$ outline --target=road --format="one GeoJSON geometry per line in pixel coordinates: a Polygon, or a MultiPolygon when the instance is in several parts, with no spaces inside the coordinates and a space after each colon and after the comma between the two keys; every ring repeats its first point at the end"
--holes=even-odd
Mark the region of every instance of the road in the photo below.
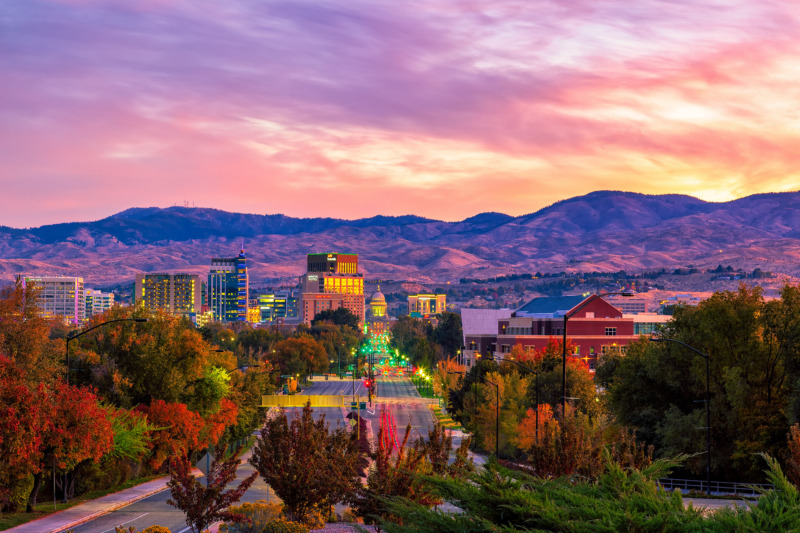
{"type": "MultiPolygon", "coordinates": [[[[400,439],[405,427],[410,422],[412,426],[412,439],[419,435],[426,436],[434,421],[429,407],[419,402],[420,398],[409,379],[397,377],[379,377],[377,383],[377,397],[372,407],[361,414],[365,419],[370,421],[375,438],[379,429],[381,407],[390,410],[396,422],[400,439]],[[394,403],[386,403],[387,398],[394,403]]],[[[170,498],[170,491],[163,491],[152,496],[86,523],[73,529],[74,533],[113,533],[115,526],[133,526],[140,531],[152,525],[161,525],[168,528],[174,533],[185,533],[189,530],[182,512],[166,504],[166,500],[170,498]]],[[[313,381],[302,390],[302,394],[321,395],[351,395],[353,390],[353,382],[349,380],[313,381]]],[[[241,502],[252,502],[260,500],[278,500],[270,489],[259,476],[242,498],[241,502]]],[[[344,423],[343,415],[347,412],[339,408],[318,408],[314,410],[315,418],[323,413],[334,428],[338,422],[344,423]]],[[[254,471],[245,461],[239,468],[237,474],[237,483],[254,471]]],[[[362,399],[366,399],[367,392],[360,380],[355,380],[356,394],[360,394],[362,399]]]]}

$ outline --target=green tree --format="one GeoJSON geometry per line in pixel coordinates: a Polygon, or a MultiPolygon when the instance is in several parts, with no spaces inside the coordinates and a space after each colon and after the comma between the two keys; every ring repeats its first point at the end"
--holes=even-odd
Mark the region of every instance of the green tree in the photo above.
{"type": "Polygon", "coordinates": [[[328,322],[335,325],[349,327],[354,330],[359,330],[360,318],[343,306],[334,310],[323,310],[316,314],[312,320],[312,325],[316,325],[317,323],[328,322]]]}
{"type": "MultiPolygon", "coordinates": [[[[715,478],[758,481],[763,479],[757,453],[765,452],[779,456],[785,445],[785,435],[792,417],[791,399],[793,395],[792,369],[800,346],[792,344],[798,333],[795,315],[800,309],[797,288],[785,287],[781,301],[765,302],[760,289],[741,285],[737,291],[719,292],[695,307],[676,307],[673,319],[664,330],[664,336],[684,342],[709,356],[711,408],[711,463],[715,478]]],[[[598,380],[607,385],[607,398],[610,409],[623,423],[636,426],[639,435],[655,446],[658,454],[698,453],[686,463],[690,470],[698,472],[705,467],[705,434],[695,428],[705,427],[706,359],[675,343],[644,343],[630,345],[626,356],[609,356],[601,363],[597,373],[598,380]]]]}
{"type": "Polygon", "coordinates": [[[455,357],[463,343],[463,334],[460,314],[445,312],[440,315],[437,326],[433,329],[433,338],[437,344],[441,347],[444,354],[444,358],[455,357]]]}

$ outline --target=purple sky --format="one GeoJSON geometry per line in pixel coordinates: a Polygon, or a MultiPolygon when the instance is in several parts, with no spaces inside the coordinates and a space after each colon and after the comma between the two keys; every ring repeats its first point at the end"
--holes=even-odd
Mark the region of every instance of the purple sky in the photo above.
{"type": "Polygon", "coordinates": [[[376,215],[413,214],[456,221],[483,211],[527,214],[561,199],[601,189],[690,194],[716,202],[759,192],[800,190],[800,7],[795,0],[522,0],[292,1],[233,0],[1,0],[0,13],[0,224],[18,227],[101,218],[130,207],[191,204],[241,212],[353,218],[376,215]]]}

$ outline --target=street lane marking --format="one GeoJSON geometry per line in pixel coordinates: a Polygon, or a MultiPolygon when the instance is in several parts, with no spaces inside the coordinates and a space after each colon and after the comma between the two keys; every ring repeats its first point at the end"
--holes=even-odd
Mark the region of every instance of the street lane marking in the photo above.
{"type": "Polygon", "coordinates": [[[147,515],[150,513],[145,513],[137,517],[121,523],[116,526],[115,528],[103,531],[102,533],[107,533],[115,531],[116,527],[120,527],[125,524],[132,522],[147,515]]]}

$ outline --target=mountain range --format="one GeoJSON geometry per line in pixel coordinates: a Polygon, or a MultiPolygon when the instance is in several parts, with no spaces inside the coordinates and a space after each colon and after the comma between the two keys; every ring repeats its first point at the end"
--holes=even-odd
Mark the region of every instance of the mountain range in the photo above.
{"type": "Polygon", "coordinates": [[[82,275],[89,286],[105,286],[131,281],[138,272],[176,271],[206,274],[211,257],[233,257],[244,244],[252,281],[295,277],[303,272],[307,252],[358,252],[360,269],[368,278],[433,282],[528,272],[647,270],[655,268],[733,266],[749,269],[758,268],[794,275],[800,274],[800,192],[761,194],[722,203],[706,202],[687,195],[651,195],[614,191],[599,191],[564,200],[533,213],[516,217],[498,213],[484,213],[453,223],[410,215],[397,217],[379,216],[356,220],[233,213],[207,208],[132,208],[98,221],[56,224],[24,229],[0,226],[0,276],[10,280],[14,274],[82,275]]]}

